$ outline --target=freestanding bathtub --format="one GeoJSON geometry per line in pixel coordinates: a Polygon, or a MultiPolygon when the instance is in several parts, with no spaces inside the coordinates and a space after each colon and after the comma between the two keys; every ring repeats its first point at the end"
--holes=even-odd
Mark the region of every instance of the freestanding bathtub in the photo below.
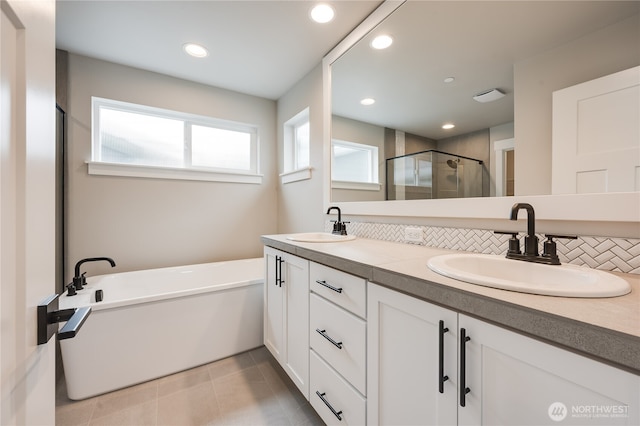
{"type": "Polygon", "coordinates": [[[79,400],[139,383],[224,358],[262,345],[264,263],[262,258],[202,264],[103,275],[87,278],[88,285],[75,296],[60,296],[60,309],[85,306],[92,306],[92,312],[74,338],[60,341],[63,363],[69,399],[79,400]],[[96,302],[96,290],[102,290],[104,300],[96,302]]]}

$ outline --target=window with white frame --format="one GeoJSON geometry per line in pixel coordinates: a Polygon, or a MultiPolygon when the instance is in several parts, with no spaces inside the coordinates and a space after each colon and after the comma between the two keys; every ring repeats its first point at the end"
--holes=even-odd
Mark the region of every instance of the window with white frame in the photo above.
{"type": "Polygon", "coordinates": [[[89,173],[113,175],[252,183],[261,183],[261,177],[258,173],[258,134],[255,126],[146,106],[93,97],[92,102],[92,159],[89,163],[89,173]]]}
{"type": "Polygon", "coordinates": [[[333,187],[340,187],[344,189],[363,189],[376,190],[380,189],[378,173],[378,147],[376,146],[357,143],[333,139],[332,142],[332,175],[333,187]]]}
{"type": "Polygon", "coordinates": [[[281,175],[283,182],[286,183],[310,178],[310,132],[309,109],[308,107],[284,123],[284,159],[283,172],[281,175]]]}

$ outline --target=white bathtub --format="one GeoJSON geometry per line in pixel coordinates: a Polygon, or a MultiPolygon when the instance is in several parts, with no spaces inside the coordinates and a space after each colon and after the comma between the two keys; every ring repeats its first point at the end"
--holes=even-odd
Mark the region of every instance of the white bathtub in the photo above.
{"type": "Polygon", "coordinates": [[[92,312],[78,333],[74,338],[60,341],[69,399],[79,400],[139,383],[224,358],[262,345],[264,263],[262,258],[222,262],[111,274],[87,278],[88,285],[75,296],[60,296],[60,308],[91,306],[92,312]],[[95,302],[96,290],[103,290],[103,301],[95,302]]]}

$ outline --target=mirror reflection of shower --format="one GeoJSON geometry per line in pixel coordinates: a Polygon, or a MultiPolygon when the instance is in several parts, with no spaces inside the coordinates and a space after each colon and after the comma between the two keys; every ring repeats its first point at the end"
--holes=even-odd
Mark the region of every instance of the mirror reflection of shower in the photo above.
{"type": "Polygon", "coordinates": [[[387,200],[436,199],[449,198],[482,197],[483,161],[476,159],[435,150],[428,150],[412,154],[395,157],[386,160],[387,176],[386,175],[387,200]]]}

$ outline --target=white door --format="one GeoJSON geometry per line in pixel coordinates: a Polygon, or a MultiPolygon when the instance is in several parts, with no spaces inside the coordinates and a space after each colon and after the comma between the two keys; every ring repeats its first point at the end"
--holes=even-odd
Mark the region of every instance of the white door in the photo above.
{"type": "Polygon", "coordinates": [[[383,287],[368,283],[367,358],[367,424],[379,425],[455,425],[457,421],[456,403],[457,399],[457,313],[383,287]],[[442,321],[442,347],[440,343],[440,321],[442,321]]]}
{"type": "Polygon", "coordinates": [[[52,338],[48,344],[37,346],[36,306],[47,296],[55,292],[55,257],[54,253],[55,219],[55,178],[55,5],[54,1],[2,0],[0,4],[1,59],[0,64],[0,312],[1,321],[0,342],[0,425],[51,425],[55,423],[55,343],[52,338]]]}
{"type": "Polygon", "coordinates": [[[552,168],[552,194],[583,193],[625,192],[640,191],[640,66],[560,90],[553,93],[552,168]]]}

